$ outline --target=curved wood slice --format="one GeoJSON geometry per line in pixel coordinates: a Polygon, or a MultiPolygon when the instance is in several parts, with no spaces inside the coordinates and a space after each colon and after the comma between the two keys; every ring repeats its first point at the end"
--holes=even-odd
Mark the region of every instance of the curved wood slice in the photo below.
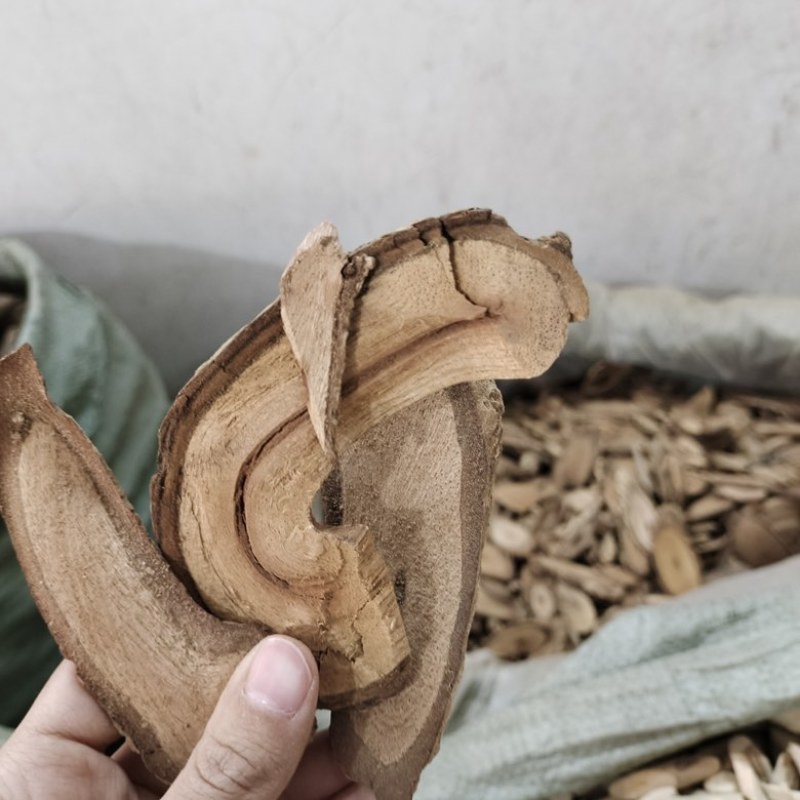
{"type": "Polygon", "coordinates": [[[153,482],[153,517],[164,554],[191,591],[215,616],[198,606],[150,542],[102,459],[72,419],[49,403],[30,351],[24,348],[0,362],[0,506],[35,598],[64,653],[76,663],[83,679],[157,775],[169,781],[184,763],[235,664],[267,629],[295,635],[315,650],[320,664],[322,706],[349,708],[397,693],[385,706],[335,717],[333,738],[346,767],[386,797],[407,796],[437,744],[467,639],[499,411],[486,386],[452,386],[468,381],[532,376],[546,369],[563,346],[568,321],[587,315],[587,295],[570,261],[568,240],[561,235],[536,242],[522,238],[489,211],[470,211],[424,221],[344,256],[331,229],[319,229],[300,248],[284,279],[285,309],[276,302],[221,349],[183,389],[161,429],[159,472],[153,482]],[[337,526],[314,522],[310,508],[322,482],[339,465],[345,516],[337,526]]]}
{"type": "Polygon", "coordinates": [[[491,505],[492,478],[500,441],[502,399],[494,383],[481,382],[453,387],[418,402],[370,431],[342,455],[339,473],[326,494],[327,513],[334,519],[366,525],[377,536],[379,549],[392,570],[412,653],[405,686],[397,694],[365,709],[337,711],[333,714],[331,734],[334,751],[347,773],[370,786],[381,800],[400,800],[411,797],[422,769],[436,752],[450,706],[452,691],[461,673],[473,611],[481,551],[491,505]]]}
{"type": "MultiPolygon", "coordinates": [[[[409,654],[404,625],[394,595],[392,574],[375,546],[374,533],[359,525],[324,529],[313,523],[309,508],[333,461],[317,438],[329,391],[299,364],[310,364],[307,346],[295,358],[276,303],[226,345],[185,386],[162,427],[160,466],[153,493],[153,520],[162,548],[178,572],[191,582],[210,609],[221,618],[255,622],[304,640],[320,658],[321,704],[335,709],[385,696],[398,687],[398,673],[409,654]],[[306,407],[316,408],[317,432],[306,407]]],[[[516,235],[503,220],[487,211],[468,211],[422,222],[357,250],[344,260],[343,275],[358,261],[375,260],[350,320],[335,432],[340,450],[415,400],[461,381],[535,376],[548,367],[562,347],[568,322],[587,314],[587,296],[569,257],[566,236],[533,242],[516,235]]],[[[294,270],[301,259],[310,270],[318,258],[339,265],[328,234],[305,243],[289,270],[294,270]]],[[[327,348],[328,327],[323,325],[320,342],[327,348]]],[[[292,338],[296,344],[302,332],[302,321],[292,338]]]]}
{"type": "Polygon", "coordinates": [[[124,735],[130,736],[151,770],[165,781],[173,779],[195,745],[221,691],[236,665],[262,635],[258,628],[221,622],[195,604],[151,541],[102,458],[73,419],[49,402],[30,349],[27,345],[0,361],[0,509],[8,526],[17,555],[38,607],[65,656],[75,662],[81,677],[124,735]]]}

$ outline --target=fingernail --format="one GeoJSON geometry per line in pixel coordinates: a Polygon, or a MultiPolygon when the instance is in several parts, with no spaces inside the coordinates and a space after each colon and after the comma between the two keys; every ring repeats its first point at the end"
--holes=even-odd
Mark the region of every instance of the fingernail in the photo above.
{"type": "Polygon", "coordinates": [[[269,710],[292,717],[301,707],[308,694],[312,684],[312,676],[305,658],[297,646],[291,640],[280,637],[270,637],[260,644],[250,666],[245,686],[245,693],[252,702],[269,710]]]}

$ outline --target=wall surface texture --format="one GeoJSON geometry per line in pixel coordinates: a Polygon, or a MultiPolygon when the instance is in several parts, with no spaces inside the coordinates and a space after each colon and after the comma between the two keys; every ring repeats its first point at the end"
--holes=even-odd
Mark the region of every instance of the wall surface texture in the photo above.
{"type": "Polygon", "coordinates": [[[64,273],[93,287],[125,317],[175,381],[276,293],[276,274],[308,229],[324,218],[336,222],[346,248],[421,217],[471,205],[491,206],[528,236],[564,229],[573,237],[576,263],[591,280],[676,284],[716,291],[800,292],[800,7],[795,1],[663,0],[409,0],[395,4],[342,0],[5,0],[0,18],[0,232],[21,234],[64,273]]]}

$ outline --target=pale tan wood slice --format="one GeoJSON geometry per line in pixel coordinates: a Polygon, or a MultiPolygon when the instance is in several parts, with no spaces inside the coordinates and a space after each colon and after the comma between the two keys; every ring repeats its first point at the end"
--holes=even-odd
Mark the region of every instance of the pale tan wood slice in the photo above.
{"type": "MultiPolygon", "coordinates": [[[[386,422],[343,451],[336,487],[329,486],[325,503],[346,522],[363,524],[375,531],[380,547],[394,573],[412,654],[403,690],[371,708],[335,713],[332,726],[332,745],[351,776],[370,785],[380,799],[410,798],[421,770],[436,750],[450,704],[450,695],[461,669],[472,614],[480,554],[491,501],[491,476],[499,440],[500,396],[496,389],[483,384],[459,386],[424,400],[386,422]]],[[[514,618],[511,606],[479,592],[478,602],[496,604],[498,618],[514,618]]],[[[492,608],[483,607],[484,612],[493,617],[492,608]]]]}
{"type": "Polygon", "coordinates": [[[505,581],[510,581],[513,577],[515,573],[515,567],[512,557],[506,552],[491,542],[487,542],[484,547],[481,557],[481,564],[480,569],[481,575],[505,581]]]}
{"type": "Polygon", "coordinates": [[[308,234],[282,276],[281,285],[281,319],[295,358],[303,374],[308,396],[307,401],[309,420],[323,449],[331,455],[334,450],[334,435],[344,369],[345,349],[355,299],[375,261],[368,257],[349,259],[341,248],[335,227],[329,223],[323,223],[308,234]]]}
{"type": "Polygon", "coordinates": [[[615,800],[637,800],[653,790],[665,787],[676,789],[677,783],[674,773],[668,769],[650,768],[636,771],[620,778],[610,784],[609,789],[610,796],[615,800]]]}
{"type": "MultiPolygon", "coordinates": [[[[70,543],[53,545],[68,519],[81,519],[84,560],[94,551],[94,570],[114,578],[114,590],[127,606],[144,596],[153,607],[134,651],[124,650],[117,636],[93,634],[119,626],[118,608],[105,606],[106,584],[83,580],[83,602],[95,614],[69,617],[74,629],[59,624],[57,608],[75,589],[69,580],[53,580],[37,595],[56,634],[95,692],[159,775],[169,777],[180,768],[234,662],[267,630],[301,637],[319,657],[322,703],[336,708],[367,703],[417,686],[408,643],[427,620],[401,612],[405,593],[397,565],[442,571],[414,578],[440,582],[458,562],[458,553],[432,558],[448,541],[438,535],[446,527],[462,539],[461,573],[455,582],[457,623],[446,629],[447,670],[433,684],[436,699],[427,722],[406,728],[407,740],[394,761],[387,737],[373,738],[334,721],[335,739],[346,768],[373,785],[392,784],[408,794],[436,745],[465,646],[480,551],[474,536],[485,528],[491,470],[476,453],[494,453],[499,433],[497,404],[474,395],[456,414],[451,410],[474,388],[448,389],[465,381],[534,376],[550,365],[563,344],[568,323],[587,314],[587,295],[570,261],[564,236],[536,242],[520,237],[489,211],[469,211],[421,222],[354,251],[330,286],[324,279],[342,261],[326,236],[311,237],[293,266],[299,271],[287,279],[289,342],[277,302],[225,344],[182,390],[162,427],[159,472],[153,484],[153,519],[165,555],[192,592],[219,620],[198,609],[151,549],[142,551],[142,531],[95,452],[75,425],[54,422],[33,369],[12,358],[6,362],[6,400],[24,403],[4,408],[0,496],[24,568],[30,576],[52,572],[70,543]],[[388,542],[379,529],[393,525],[391,517],[320,526],[311,515],[312,502],[336,457],[428,395],[434,406],[449,397],[440,429],[450,431],[447,447],[439,447],[441,472],[419,475],[406,487],[411,515],[434,504],[424,497],[456,497],[451,482],[460,474],[459,507],[426,528],[422,555],[409,551],[395,559],[390,547],[411,548],[401,536],[388,542]],[[173,669],[165,648],[186,659],[185,669],[210,672],[201,704],[186,704],[192,718],[162,713],[169,701],[155,675],[173,669]],[[61,491],[52,513],[36,508],[47,498],[20,480],[34,465],[38,482],[53,487],[47,464],[59,464],[80,491],[61,491]],[[157,708],[120,692],[121,706],[114,707],[118,658],[145,681],[133,689],[156,697],[157,708]],[[294,304],[305,284],[316,307],[310,315],[294,304]],[[316,353],[308,327],[324,321],[323,347],[316,353]],[[106,544],[111,536],[134,554],[109,566],[117,551],[106,544]],[[454,453],[472,449],[472,461],[453,473],[454,453]],[[170,601],[165,640],[161,634],[162,596],[170,601]],[[357,297],[358,263],[372,271],[357,297]],[[213,639],[214,660],[204,665],[205,639],[213,639]],[[78,455],[62,465],[50,451],[78,455]],[[160,718],[163,730],[152,732],[150,710],[160,718]]],[[[401,433],[412,440],[417,420],[401,433]]],[[[197,695],[197,679],[185,684],[197,695]]]]}
{"type": "Polygon", "coordinates": [[[669,763],[669,768],[675,772],[677,789],[681,791],[705,782],[720,771],[721,765],[720,759],[713,755],[703,755],[678,759],[669,763]]]}
{"type": "Polygon", "coordinates": [[[693,550],[685,529],[681,511],[675,507],[665,506],[660,509],[654,537],[653,556],[654,567],[660,584],[665,591],[673,595],[681,594],[698,587],[702,581],[702,572],[699,558],[693,550]]]}
{"type": "Polygon", "coordinates": [[[49,402],[29,346],[24,347],[0,361],[0,503],[17,555],[38,607],[66,658],[73,660],[83,681],[123,734],[130,737],[151,771],[166,782],[173,779],[195,745],[225,683],[239,661],[263,635],[257,627],[223,622],[200,609],[165,563],[101,457],[72,418],[49,402]]]}
{"type": "Polygon", "coordinates": [[[498,630],[491,635],[487,642],[487,647],[498,657],[509,660],[515,660],[537,655],[548,642],[549,634],[544,627],[532,621],[525,621],[516,623],[498,630]]]}
{"type": "Polygon", "coordinates": [[[489,537],[492,543],[511,557],[525,557],[531,553],[536,543],[536,539],[532,531],[520,523],[499,515],[493,515],[490,520],[489,531],[489,537]]]}
{"type": "Polygon", "coordinates": [[[721,770],[704,781],[704,786],[705,790],[713,794],[725,794],[738,793],[739,787],[735,775],[729,770],[721,770]]]}

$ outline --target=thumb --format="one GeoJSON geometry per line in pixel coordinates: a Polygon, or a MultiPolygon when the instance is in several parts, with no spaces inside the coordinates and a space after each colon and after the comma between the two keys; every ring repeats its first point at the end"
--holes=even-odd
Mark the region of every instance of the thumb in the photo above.
{"type": "Polygon", "coordinates": [[[265,639],[246,656],[234,672],[189,760],[165,796],[163,800],[276,800],[289,782],[309,741],[318,693],[318,670],[310,652],[302,643],[285,636],[272,636],[265,639]]]}

